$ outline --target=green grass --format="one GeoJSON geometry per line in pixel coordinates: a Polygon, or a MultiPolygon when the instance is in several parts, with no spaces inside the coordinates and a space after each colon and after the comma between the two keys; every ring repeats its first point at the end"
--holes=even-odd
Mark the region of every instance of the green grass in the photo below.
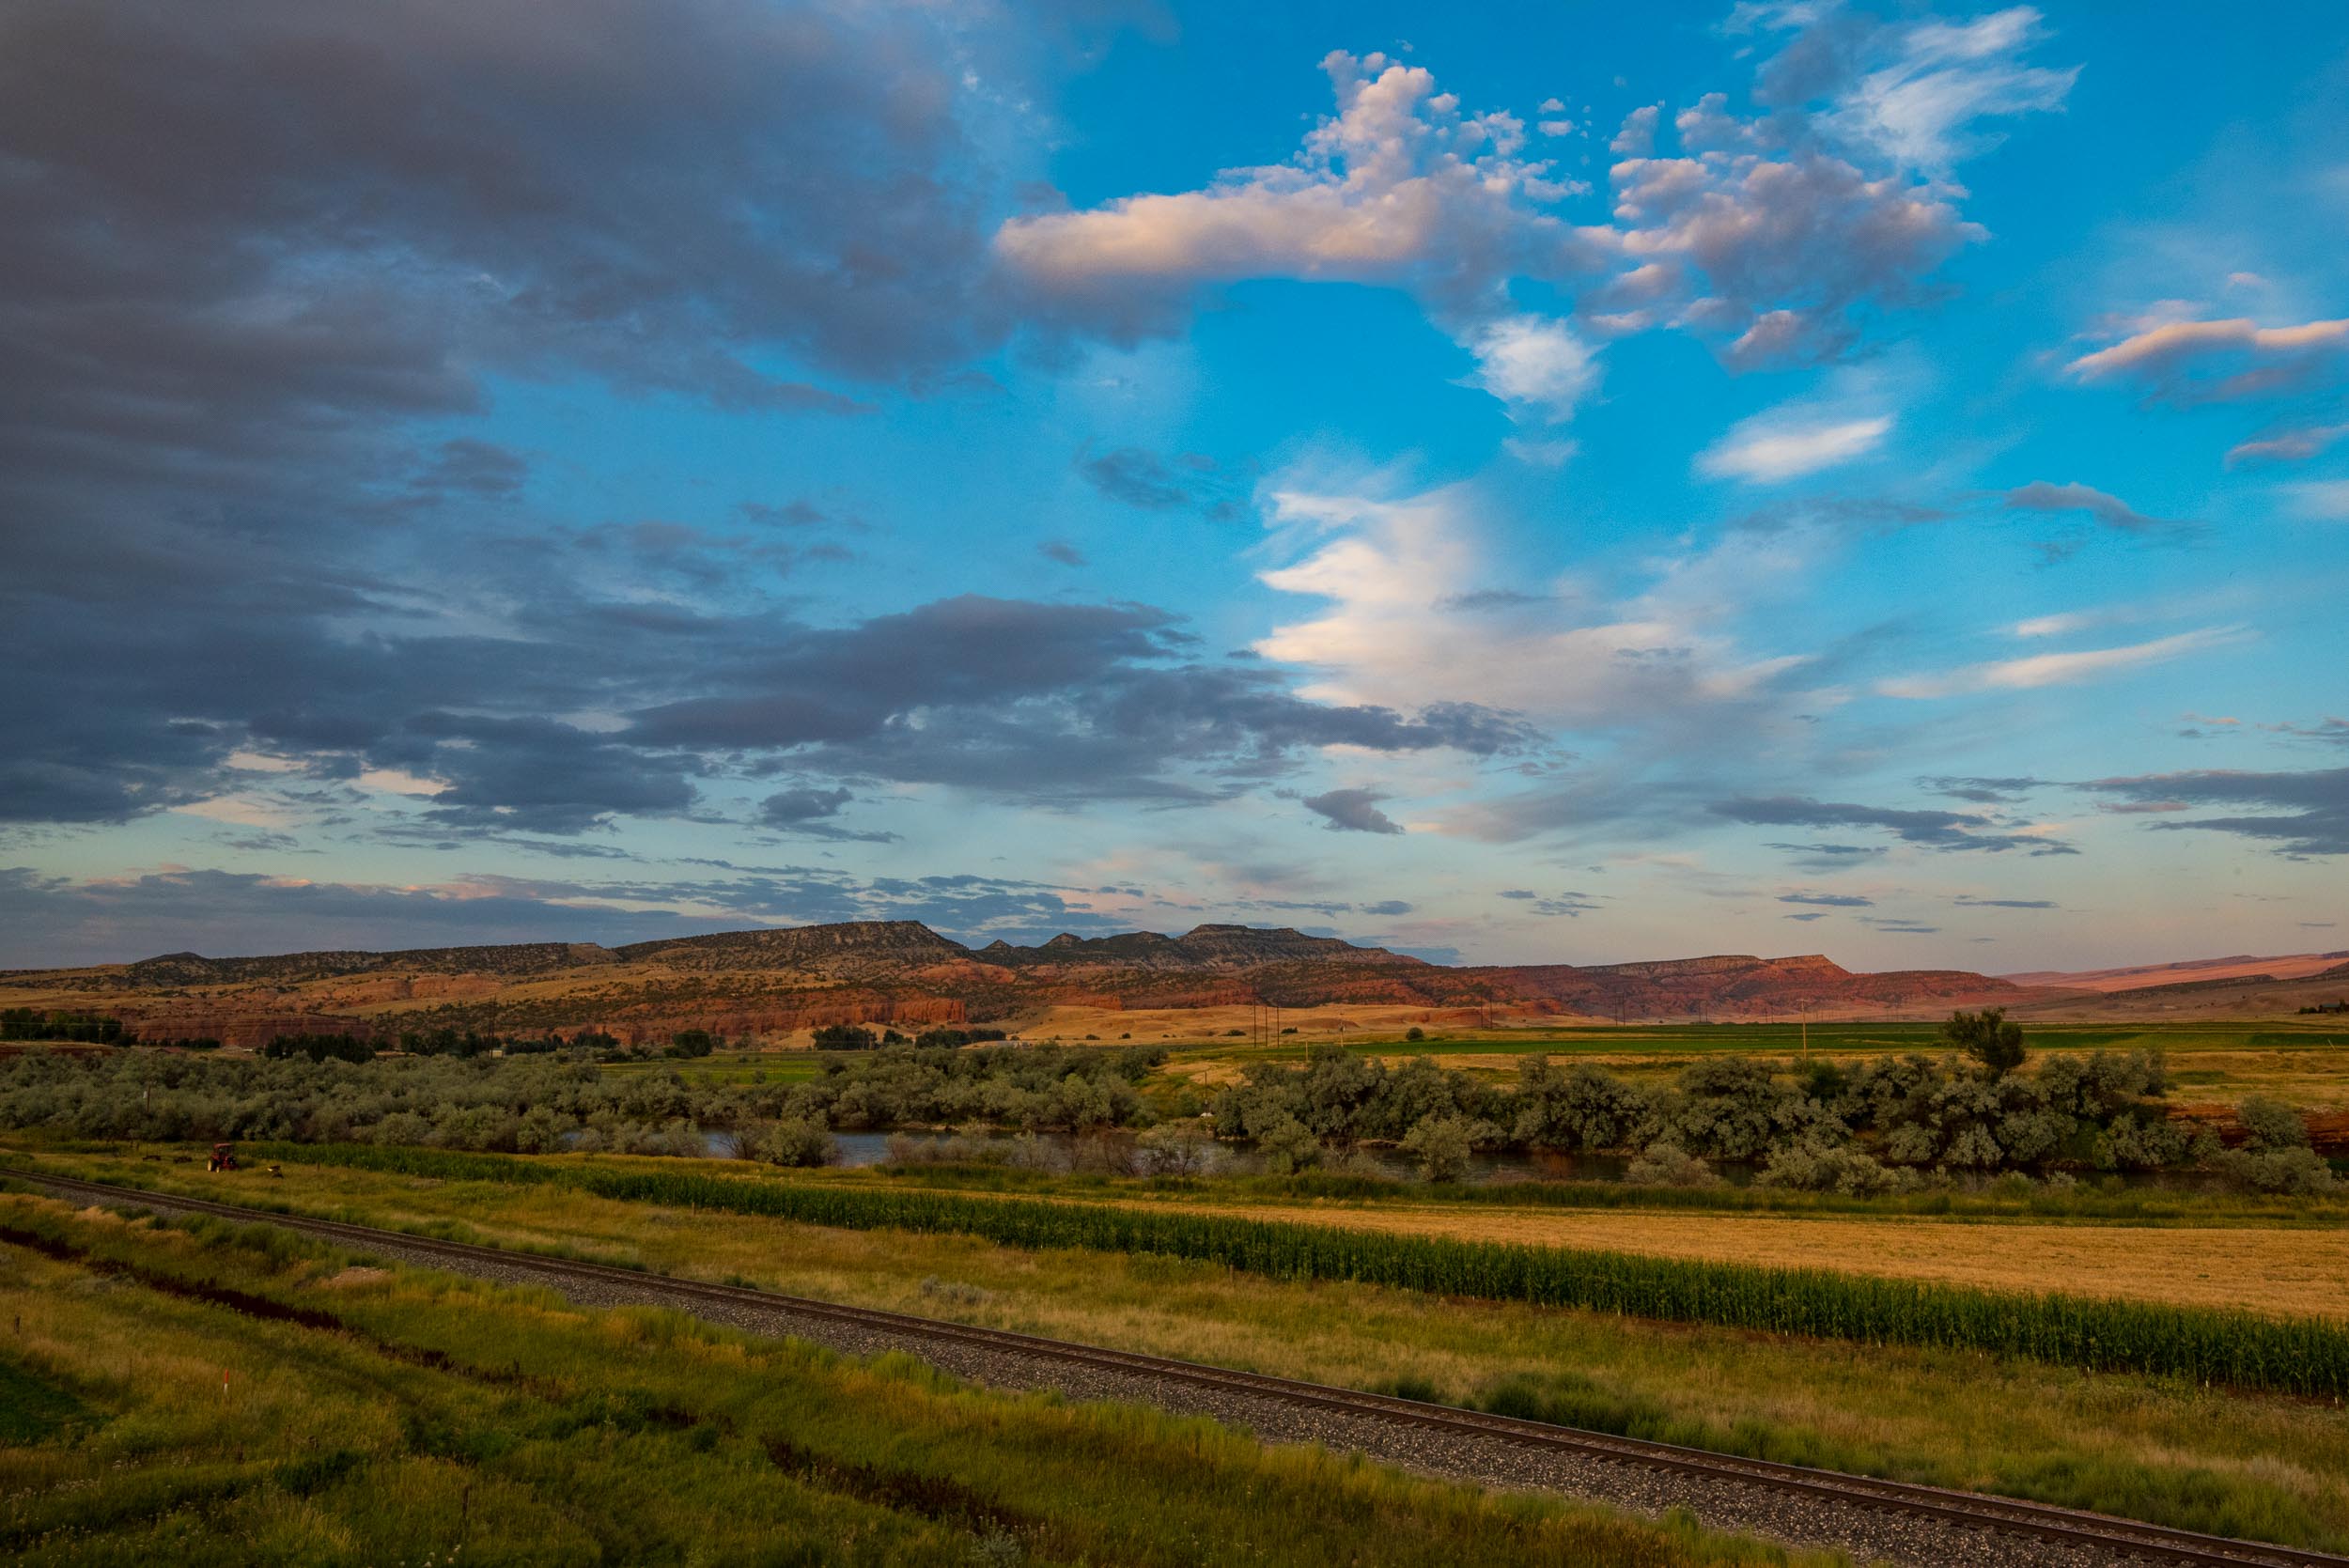
{"type": "MultiPolygon", "coordinates": [[[[1164,1255],[1019,1250],[960,1235],[846,1230],[605,1199],[555,1184],[446,1180],[289,1162],[285,1184],[237,1183],[325,1217],[495,1244],[603,1257],[650,1269],[1353,1387],[1388,1389],[1404,1376],[1442,1402],[1486,1406],[1513,1398],[1548,1399],[1587,1424],[1718,1450],[2110,1512],[2183,1529],[2349,1552],[2349,1424],[2333,1403],[2201,1388],[2181,1381],[2085,1373],[1978,1352],[1785,1337],[1321,1281],[1283,1281],[1164,1255]]],[[[121,1157],[57,1158],[70,1172],[108,1181],[145,1176],[171,1189],[213,1196],[220,1183],[121,1157]]]]}
{"type": "Polygon", "coordinates": [[[0,1358],[0,1444],[28,1444],[47,1439],[88,1419],[87,1407],[69,1391],[5,1358],[0,1358]]]}
{"type": "Polygon", "coordinates": [[[2349,1331],[2335,1324],[2147,1302],[1993,1292],[1887,1278],[1362,1231],[1226,1216],[764,1179],[751,1180],[611,1165],[357,1145],[269,1149],[264,1156],[453,1180],[558,1185],[625,1202],[774,1218],[830,1227],[969,1235],[1028,1250],[1067,1248],[1193,1259],[1275,1279],[1360,1281],[1432,1294],[1617,1312],[1652,1319],[1860,1342],[1976,1350],[2092,1370],[2124,1372],[2336,1399],[2349,1392],[2349,1331]]]}
{"type": "Polygon", "coordinates": [[[1771,1547],[1552,1498],[1444,1484],[1309,1448],[1266,1449],[1243,1434],[1155,1411],[979,1391],[901,1357],[854,1362],[796,1342],[749,1337],[669,1312],[579,1310],[549,1296],[422,1271],[347,1272],[356,1255],[271,1230],[202,1221],[170,1226],[73,1215],[66,1203],[0,1197],[0,1309],[19,1318],[19,1350],[48,1382],[75,1384],[102,1420],[78,1440],[37,1439],[0,1449],[0,1556],[26,1564],[467,1563],[1229,1563],[1448,1565],[1469,1560],[1622,1568],[1812,1562],[1771,1547]]]}

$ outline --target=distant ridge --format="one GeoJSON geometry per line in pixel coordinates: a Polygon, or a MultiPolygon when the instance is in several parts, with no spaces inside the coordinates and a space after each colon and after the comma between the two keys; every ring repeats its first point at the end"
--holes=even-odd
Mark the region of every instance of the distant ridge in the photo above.
{"type": "Polygon", "coordinates": [[[224,958],[179,952],[121,965],[0,974],[0,997],[115,1011],[148,1034],[207,1035],[246,1042],[291,1028],[387,1033],[419,1021],[506,1031],[603,1029],[643,1037],[691,1025],[755,1035],[834,1022],[956,1023],[1039,1017],[1053,1008],[1178,1010],[1251,1005],[1417,1008],[1464,1019],[1555,1018],[1587,1021],[1918,1015],[1949,1004],[2023,1000],[2037,994],[2004,981],[1956,970],[1854,973],[1818,954],[1776,957],[1721,955],[1605,965],[1455,966],[1288,928],[1206,923],[1177,936],[1140,931],[1090,939],[1065,932],[1032,947],[997,940],[974,950],[913,921],[879,921],[743,930],[617,945],[544,942],[374,952],[337,950],[224,958]]]}

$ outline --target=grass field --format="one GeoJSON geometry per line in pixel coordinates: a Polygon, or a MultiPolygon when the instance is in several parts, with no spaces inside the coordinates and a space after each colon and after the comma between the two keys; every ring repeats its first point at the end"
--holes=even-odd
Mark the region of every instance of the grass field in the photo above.
{"type": "Polygon", "coordinates": [[[426,1272],[360,1266],[353,1255],[266,1231],[204,1222],[184,1229],[127,1220],[31,1197],[0,1196],[0,1306],[16,1328],[0,1358],[12,1426],[0,1456],[0,1549],[14,1563],[813,1563],[1229,1562],[1448,1564],[1479,1560],[1656,1567],[1787,1562],[1778,1549],[1553,1499],[1445,1485],[1308,1449],[1271,1449],[1205,1422],[1135,1409],[978,1392],[900,1358],[858,1364],[792,1342],[746,1338],[671,1312],[576,1310],[552,1297],[426,1272]]]}
{"type": "MultiPolygon", "coordinates": [[[[2167,1379],[2085,1374],[1969,1352],[1846,1345],[1326,1281],[1297,1284],[1167,1258],[1003,1247],[967,1236],[837,1230],[751,1216],[712,1216],[564,1190],[288,1165],[288,1180],[254,1190],[319,1211],[513,1244],[565,1247],[618,1262],[1366,1387],[1396,1387],[1696,1445],[2044,1498],[2177,1524],[2333,1549],[2349,1548],[2349,1417],[2330,1403],[2209,1391],[2167,1379]]],[[[124,1165],[93,1158],[72,1162],[93,1174],[121,1173],[124,1165]]]]}

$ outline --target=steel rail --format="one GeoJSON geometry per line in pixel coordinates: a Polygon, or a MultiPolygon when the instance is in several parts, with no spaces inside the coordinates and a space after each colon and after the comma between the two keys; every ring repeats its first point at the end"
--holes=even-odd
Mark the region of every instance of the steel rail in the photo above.
{"type": "Polygon", "coordinates": [[[2287,1568],[2349,1568],[2349,1558],[2292,1547],[2235,1540],[2035,1502],[1754,1459],[1112,1348],[674,1276],[68,1177],[0,1166],[0,1178],[113,1203],[178,1209],[246,1222],[266,1223],[364,1247],[391,1247],[472,1265],[537,1270],[555,1277],[618,1284],[656,1296],[708,1301],[846,1323],[899,1335],[1093,1367],[1147,1379],[1177,1382],[1441,1431],[1903,1514],[1945,1523],[2176,1563],[2287,1568]]]}

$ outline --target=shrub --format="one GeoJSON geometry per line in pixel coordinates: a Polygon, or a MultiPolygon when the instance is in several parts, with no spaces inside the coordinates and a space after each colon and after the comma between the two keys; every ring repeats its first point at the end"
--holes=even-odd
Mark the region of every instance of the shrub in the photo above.
{"type": "Polygon", "coordinates": [[[2236,1117],[2248,1135],[2248,1147],[2255,1152],[2279,1151],[2307,1147],[2310,1141],[2308,1127],[2301,1114],[2290,1105],[2265,1096],[2247,1096],[2238,1109],[2236,1117]]]}
{"type": "Polygon", "coordinates": [[[1452,1182],[1466,1173],[1476,1141],[1497,1136],[1497,1128],[1455,1114],[1428,1116],[1412,1127],[1403,1141],[1403,1148],[1413,1157],[1424,1178],[1431,1182],[1452,1182]]]}
{"type": "Polygon", "coordinates": [[[1809,1139],[1773,1151],[1756,1181],[1766,1187],[1860,1195],[1913,1189],[1922,1184],[1914,1171],[1890,1168],[1851,1145],[1809,1139]]]}
{"type": "Polygon", "coordinates": [[[2220,1154],[2214,1161],[2232,1185],[2250,1192],[2309,1196],[2330,1194],[2339,1185],[2326,1161],[2306,1146],[2264,1149],[2248,1148],[2220,1154]]]}
{"type": "Polygon", "coordinates": [[[1257,1134],[1257,1145],[1268,1171],[1275,1174],[1288,1174],[1310,1166],[1320,1157],[1320,1143],[1313,1131],[1293,1116],[1285,1116],[1257,1134]]]}
{"type": "Polygon", "coordinates": [[[1670,1143],[1658,1143],[1635,1159],[1626,1170],[1625,1180],[1635,1185],[1664,1186],[1688,1188],[1718,1185],[1722,1179],[1706,1161],[1670,1143]]]}
{"type": "Polygon", "coordinates": [[[1216,1145],[1213,1132],[1195,1118],[1160,1125],[1142,1133],[1137,1141],[1149,1169],[1158,1173],[1190,1177],[1204,1172],[1211,1161],[1216,1145]]]}
{"type": "Polygon", "coordinates": [[[839,1145],[829,1129],[813,1119],[780,1122],[758,1141],[758,1153],[767,1162],[785,1167],[808,1168],[831,1165],[839,1159],[839,1145]]]}
{"type": "Polygon", "coordinates": [[[1956,1011],[1941,1028],[1941,1034],[1950,1044],[1979,1063],[1991,1077],[2001,1077],[2022,1065],[2027,1054],[2021,1025],[2007,1020],[2002,1007],[1975,1013],[1956,1011]]]}

